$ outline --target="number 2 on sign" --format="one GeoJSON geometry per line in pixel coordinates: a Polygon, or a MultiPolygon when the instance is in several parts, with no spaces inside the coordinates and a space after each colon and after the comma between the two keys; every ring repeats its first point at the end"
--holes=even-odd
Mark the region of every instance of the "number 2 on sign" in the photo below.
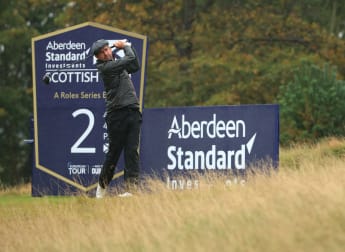
{"type": "Polygon", "coordinates": [[[94,147],[80,147],[81,143],[86,139],[92,130],[94,126],[95,121],[93,113],[90,110],[86,109],[78,109],[72,113],[72,115],[74,118],[80,115],[87,115],[89,119],[89,123],[88,126],[84,132],[72,146],[71,149],[71,153],[96,153],[96,148],[94,147]]]}

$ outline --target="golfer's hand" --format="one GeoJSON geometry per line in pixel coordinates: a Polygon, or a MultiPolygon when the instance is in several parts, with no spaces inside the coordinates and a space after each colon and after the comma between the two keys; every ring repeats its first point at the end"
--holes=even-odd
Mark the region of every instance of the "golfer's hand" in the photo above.
{"type": "Polygon", "coordinates": [[[121,49],[128,45],[128,46],[132,46],[131,45],[130,41],[129,43],[127,39],[122,39],[124,40],[116,40],[113,45],[116,47],[121,49]]]}
{"type": "Polygon", "coordinates": [[[124,48],[124,46],[128,45],[128,44],[127,40],[117,40],[114,42],[114,46],[118,48],[122,48],[120,49],[124,48]]]}

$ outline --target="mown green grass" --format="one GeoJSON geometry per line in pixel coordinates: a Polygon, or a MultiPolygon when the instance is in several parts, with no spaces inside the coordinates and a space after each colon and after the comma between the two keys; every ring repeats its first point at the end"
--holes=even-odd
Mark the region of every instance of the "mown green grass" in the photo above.
{"type": "Polygon", "coordinates": [[[211,177],[212,185],[200,177],[200,188],[191,190],[168,190],[165,184],[159,181],[150,181],[151,192],[138,192],[134,197],[128,198],[109,197],[99,200],[81,195],[76,197],[52,197],[30,198],[30,185],[14,188],[3,189],[0,193],[0,246],[2,251],[343,251],[345,246],[345,157],[341,151],[345,146],[345,140],[329,139],[317,145],[300,145],[281,150],[280,171],[269,176],[258,175],[249,178],[244,186],[234,184],[225,186],[223,177],[211,177]]]}

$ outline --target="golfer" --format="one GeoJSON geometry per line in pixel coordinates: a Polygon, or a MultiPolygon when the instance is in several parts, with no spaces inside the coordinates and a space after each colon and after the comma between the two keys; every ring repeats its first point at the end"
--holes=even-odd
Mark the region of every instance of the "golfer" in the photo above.
{"type": "Polygon", "coordinates": [[[106,155],[100,175],[99,179],[99,183],[96,190],[96,198],[103,198],[106,194],[106,189],[111,181],[122,150],[124,151],[125,166],[124,171],[124,179],[126,191],[122,196],[131,196],[130,190],[138,185],[139,173],[139,155],[138,151],[140,131],[142,116],[139,107],[139,102],[132,82],[129,74],[137,71],[140,67],[139,62],[134,49],[126,40],[118,40],[113,44],[116,48],[124,50],[124,57],[117,58],[110,47],[108,41],[102,39],[94,42],[91,48],[92,52],[97,59],[96,66],[104,83],[104,87],[106,94],[106,121],[109,140],[109,149],[106,155]]]}

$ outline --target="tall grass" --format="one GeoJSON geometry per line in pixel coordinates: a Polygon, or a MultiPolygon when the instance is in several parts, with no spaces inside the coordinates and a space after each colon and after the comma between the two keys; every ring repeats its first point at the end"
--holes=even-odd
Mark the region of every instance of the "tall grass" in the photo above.
{"type": "Polygon", "coordinates": [[[311,146],[303,145],[281,150],[281,161],[279,171],[269,176],[259,175],[249,177],[245,185],[232,183],[225,185],[223,177],[213,177],[212,185],[204,179],[200,178],[198,189],[188,190],[167,190],[165,183],[158,181],[150,181],[151,192],[138,192],[134,197],[128,198],[110,197],[100,200],[84,196],[72,197],[54,197],[30,198],[29,186],[19,189],[9,189],[0,191],[0,251],[7,251],[345,251],[345,140],[330,139],[320,144],[311,146]]]}

